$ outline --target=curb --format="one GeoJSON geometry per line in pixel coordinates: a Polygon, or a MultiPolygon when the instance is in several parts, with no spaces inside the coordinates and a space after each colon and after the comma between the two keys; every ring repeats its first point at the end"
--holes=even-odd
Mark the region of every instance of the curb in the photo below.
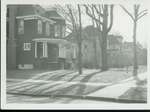
{"type": "Polygon", "coordinates": [[[52,98],[57,97],[72,98],[79,99],[89,100],[102,101],[112,102],[121,103],[147,103],[147,101],[143,100],[135,100],[125,99],[121,98],[123,99],[119,98],[116,98],[102,97],[89,96],[83,95],[41,95],[29,94],[25,94],[21,93],[23,94],[15,93],[7,92],[7,94],[22,95],[28,96],[39,97],[48,97],[52,98]]]}

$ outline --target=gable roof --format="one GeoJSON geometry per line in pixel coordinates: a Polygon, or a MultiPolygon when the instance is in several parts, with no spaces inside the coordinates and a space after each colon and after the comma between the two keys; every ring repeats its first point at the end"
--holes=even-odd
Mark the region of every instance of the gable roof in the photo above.
{"type": "Polygon", "coordinates": [[[46,16],[50,18],[54,18],[63,19],[55,10],[46,10],[45,15],[46,13],[46,16]]]}
{"type": "Polygon", "coordinates": [[[17,13],[17,17],[15,18],[20,19],[18,18],[29,19],[34,18],[35,19],[39,18],[45,21],[49,21],[51,23],[56,23],[55,20],[54,20],[49,17],[60,17],[58,13],[57,15],[57,12],[52,11],[48,12],[43,8],[41,6],[37,5],[16,5],[18,6],[17,11],[18,9],[17,13]]]}

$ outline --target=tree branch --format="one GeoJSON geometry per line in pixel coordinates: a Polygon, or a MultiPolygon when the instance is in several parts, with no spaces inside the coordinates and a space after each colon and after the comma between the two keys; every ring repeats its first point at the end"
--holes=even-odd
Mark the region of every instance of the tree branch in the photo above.
{"type": "Polygon", "coordinates": [[[72,24],[66,24],[66,26],[69,30],[73,31],[73,27],[72,24]]]}
{"type": "Polygon", "coordinates": [[[147,12],[144,13],[137,18],[137,20],[138,20],[147,14],[147,12]]]}
{"type": "Polygon", "coordinates": [[[89,10],[89,7],[85,5],[84,5],[86,9],[86,14],[96,21],[99,22],[99,20],[95,17],[93,15],[89,10]]]}
{"type": "Polygon", "coordinates": [[[128,11],[127,10],[124,6],[120,5],[121,8],[130,16],[133,21],[135,20],[131,13],[128,11]]]}
{"type": "Polygon", "coordinates": [[[134,7],[134,20],[137,21],[139,9],[140,7],[140,5],[135,4],[134,7]]]}
{"type": "Polygon", "coordinates": [[[104,16],[101,12],[101,10],[100,10],[95,6],[97,5],[93,5],[93,6],[96,11],[98,15],[103,17],[104,16]]]}
{"type": "Polygon", "coordinates": [[[90,7],[92,11],[93,12],[90,12],[89,7],[85,5],[84,6],[86,9],[86,14],[94,20],[95,20],[96,24],[98,21],[98,23],[103,24],[100,20],[95,17],[94,11],[94,7],[90,7]]]}
{"type": "Polygon", "coordinates": [[[148,11],[147,9],[145,10],[144,10],[138,13],[138,17],[139,16],[144,13],[148,11]]]}
{"type": "Polygon", "coordinates": [[[76,26],[75,19],[73,15],[73,13],[70,7],[68,6],[66,7],[68,8],[70,15],[70,17],[72,21],[73,29],[76,30],[76,26]]]}

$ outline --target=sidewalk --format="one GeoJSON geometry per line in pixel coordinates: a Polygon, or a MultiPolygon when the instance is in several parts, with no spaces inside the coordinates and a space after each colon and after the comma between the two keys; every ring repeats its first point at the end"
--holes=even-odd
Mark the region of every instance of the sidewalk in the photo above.
{"type": "MultiPolygon", "coordinates": [[[[148,102],[144,99],[147,99],[145,98],[141,100],[139,98],[135,98],[133,99],[132,97],[128,98],[129,97],[123,97],[125,93],[127,93],[128,90],[132,89],[137,87],[135,81],[133,77],[132,77],[128,79],[121,82],[121,83],[110,86],[107,87],[101,90],[95,92],[88,95],[88,97],[96,97],[100,99],[103,99],[101,98],[114,101],[118,101],[129,102],[127,103],[132,102],[138,103],[142,102],[140,103],[144,102],[142,103],[148,102]]],[[[139,74],[138,76],[140,80],[145,80],[147,77],[146,73],[141,73],[143,74],[139,74]]],[[[145,97],[147,96],[142,96],[145,97]]],[[[135,93],[134,95],[136,95],[135,93]]]]}

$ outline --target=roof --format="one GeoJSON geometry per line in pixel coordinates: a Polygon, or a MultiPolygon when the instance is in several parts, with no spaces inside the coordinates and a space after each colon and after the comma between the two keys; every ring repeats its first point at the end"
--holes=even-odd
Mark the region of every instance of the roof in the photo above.
{"type": "Polygon", "coordinates": [[[41,10],[41,8],[39,8],[39,6],[35,5],[18,5],[18,7],[17,16],[21,16],[34,15],[38,13],[40,14],[40,11],[39,10],[41,10]],[[38,6],[38,10],[37,10],[36,6],[37,8],[38,6]]]}
{"type": "MultiPolygon", "coordinates": [[[[99,31],[96,29],[98,28],[96,28],[91,25],[90,25],[86,27],[82,30],[82,39],[91,41],[92,40],[97,37],[99,37],[99,31]]],[[[74,41],[75,43],[76,40],[77,39],[72,36],[75,34],[71,33],[70,34],[66,36],[66,39],[70,41],[74,41]]]]}
{"type": "MultiPolygon", "coordinates": [[[[129,42],[125,41],[123,44],[124,47],[127,48],[131,48],[132,49],[134,45],[133,46],[133,42],[129,42]]],[[[136,45],[138,49],[143,49],[143,47],[138,41],[136,45]]]]}
{"type": "Polygon", "coordinates": [[[28,19],[35,19],[39,18],[45,21],[48,21],[52,23],[56,23],[55,19],[56,20],[60,20],[64,23],[66,22],[64,22],[65,20],[54,10],[47,10],[43,8],[39,5],[16,5],[18,8],[17,15],[17,19],[22,18],[27,20],[28,19]]]}
{"type": "Polygon", "coordinates": [[[56,10],[46,10],[45,13],[48,18],[63,19],[57,12],[56,10]]]}
{"type": "Polygon", "coordinates": [[[115,35],[112,34],[108,35],[109,44],[121,44],[123,39],[123,37],[119,35],[115,35]]]}
{"type": "Polygon", "coordinates": [[[65,19],[58,14],[56,10],[46,10],[45,13],[45,17],[46,17],[56,22],[56,24],[59,23],[57,24],[61,24],[65,25],[65,19]]]}
{"type": "Polygon", "coordinates": [[[56,22],[52,20],[42,16],[38,15],[28,15],[26,16],[17,16],[16,19],[22,19],[27,20],[36,19],[40,19],[44,22],[47,22],[45,21],[52,23],[50,24],[56,23],[56,22]]]}

